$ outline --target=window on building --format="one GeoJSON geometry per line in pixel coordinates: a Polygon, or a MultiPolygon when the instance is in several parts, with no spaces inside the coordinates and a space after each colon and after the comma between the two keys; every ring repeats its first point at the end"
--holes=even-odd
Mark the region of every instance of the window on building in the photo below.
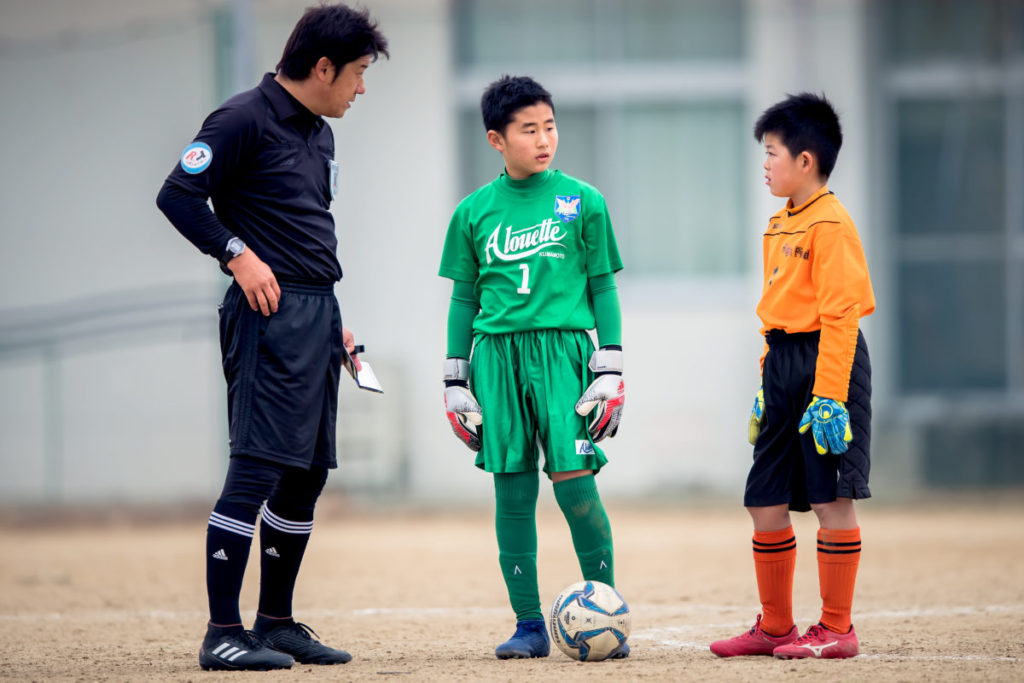
{"type": "Polygon", "coordinates": [[[747,88],[744,45],[746,3],[742,0],[458,0],[454,2],[461,158],[460,189],[464,195],[497,176],[502,170],[500,157],[485,141],[478,100],[487,84],[504,74],[533,76],[553,94],[560,145],[552,167],[596,185],[608,200],[627,276],[743,275],[745,271],[750,223],[746,193],[749,117],[744,104],[747,88]]]}
{"type": "Polygon", "coordinates": [[[887,105],[893,126],[892,225],[897,294],[896,333],[900,391],[905,394],[976,393],[1024,398],[1024,0],[979,3],[968,0],[902,0],[880,4],[886,40],[887,105]]]}

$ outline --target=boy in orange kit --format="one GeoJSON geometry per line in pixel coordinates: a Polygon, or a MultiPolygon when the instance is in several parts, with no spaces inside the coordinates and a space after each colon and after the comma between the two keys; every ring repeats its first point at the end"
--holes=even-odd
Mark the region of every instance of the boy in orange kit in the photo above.
{"type": "Polygon", "coordinates": [[[751,415],[748,438],[754,446],[754,461],[747,479],[744,503],[754,523],[753,554],[762,613],[747,633],[710,644],[716,656],[771,655],[780,658],[847,658],[858,654],[858,641],[851,622],[852,600],[862,542],[852,500],[870,497],[867,479],[870,465],[871,373],[867,347],[858,320],[874,311],[875,302],[862,246],[852,219],[827,185],[843,139],[838,117],[826,98],[802,92],[768,108],[755,123],[754,137],[766,147],[766,181],[773,196],[788,197],[787,205],[772,217],[763,238],[764,278],[762,296],[757,308],[766,342],[761,358],[762,382],[751,415]],[[819,622],[799,636],[792,616],[792,591],[797,546],[789,512],[813,510],[821,524],[816,539],[822,610],[819,622]]]}

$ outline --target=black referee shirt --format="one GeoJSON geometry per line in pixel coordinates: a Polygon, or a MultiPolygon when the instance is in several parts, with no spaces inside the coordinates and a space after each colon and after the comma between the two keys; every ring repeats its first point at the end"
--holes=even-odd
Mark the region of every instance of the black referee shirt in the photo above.
{"type": "Polygon", "coordinates": [[[229,238],[237,235],[270,267],[278,278],[322,283],[339,281],[342,273],[337,256],[337,240],[330,204],[337,181],[333,133],[322,118],[313,114],[292,96],[268,72],[258,87],[234,96],[207,117],[192,144],[188,145],[158,195],[157,204],[175,227],[201,251],[215,257],[222,256],[229,238]],[[212,199],[213,213],[206,201],[212,199]]]}

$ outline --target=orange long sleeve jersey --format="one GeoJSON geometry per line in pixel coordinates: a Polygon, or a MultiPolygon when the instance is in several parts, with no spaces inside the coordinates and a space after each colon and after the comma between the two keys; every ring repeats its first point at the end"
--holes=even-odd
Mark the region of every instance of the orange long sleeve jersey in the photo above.
{"type": "MultiPolygon", "coordinates": [[[[875,311],[875,300],[862,245],[852,219],[833,193],[825,185],[800,207],[788,205],[770,219],[768,229],[763,238],[764,286],[757,313],[762,322],[761,333],[777,328],[789,333],[821,331],[813,394],[846,402],[860,319],[875,311]]],[[[762,370],[767,344],[761,357],[762,370]]]]}

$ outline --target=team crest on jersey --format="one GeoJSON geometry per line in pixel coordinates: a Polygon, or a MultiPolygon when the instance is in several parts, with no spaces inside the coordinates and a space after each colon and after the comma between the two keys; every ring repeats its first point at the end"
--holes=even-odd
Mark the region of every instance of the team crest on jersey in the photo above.
{"type": "Polygon", "coordinates": [[[339,164],[333,159],[327,161],[329,181],[330,195],[332,202],[336,197],[338,192],[339,180],[339,164]]]}
{"type": "Polygon", "coordinates": [[[576,455],[590,455],[595,453],[594,445],[588,440],[576,440],[576,455]]]}
{"type": "Polygon", "coordinates": [[[200,142],[193,142],[185,148],[181,156],[180,163],[183,170],[190,174],[197,174],[203,172],[210,164],[212,160],[212,150],[207,144],[200,142]]]}
{"type": "Polygon", "coordinates": [[[571,222],[579,216],[580,199],[580,195],[570,195],[566,196],[556,195],[555,200],[554,213],[565,222],[571,222]]]}

